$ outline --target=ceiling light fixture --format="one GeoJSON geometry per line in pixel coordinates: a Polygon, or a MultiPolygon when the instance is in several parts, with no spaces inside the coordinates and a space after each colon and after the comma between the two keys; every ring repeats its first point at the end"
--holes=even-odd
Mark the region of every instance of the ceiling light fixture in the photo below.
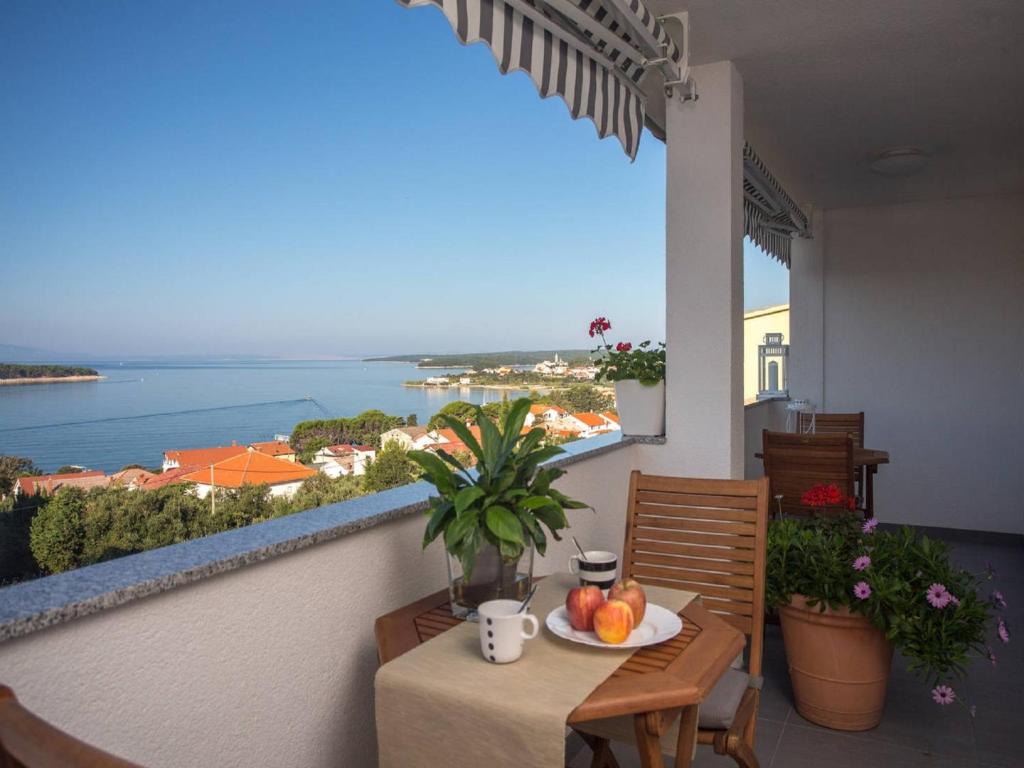
{"type": "Polygon", "coordinates": [[[928,162],[929,156],[921,148],[910,146],[904,146],[887,149],[876,154],[869,160],[869,168],[877,174],[889,177],[906,177],[920,172],[928,162]]]}

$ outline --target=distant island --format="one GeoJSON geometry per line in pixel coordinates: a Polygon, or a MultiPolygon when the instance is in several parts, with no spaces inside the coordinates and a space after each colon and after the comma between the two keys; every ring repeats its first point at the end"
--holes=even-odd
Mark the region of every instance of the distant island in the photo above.
{"type": "Polygon", "coordinates": [[[0,363],[0,386],[89,381],[94,381],[102,379],[97,370],[92,368],[75,366],[10,363],[0,363]]]}
{"type": "Polygon", "coordinates": [[[580,365],[588,365],[591,361],[591,352],[585,349],[566,349],[564,350],[530,351],[516,351],[428,355],[419,354],[366,358],[363,362],[413,362],[420,368],[499,368],[505,366],[531,366],[558,358],[571,366],[580,365]]]}

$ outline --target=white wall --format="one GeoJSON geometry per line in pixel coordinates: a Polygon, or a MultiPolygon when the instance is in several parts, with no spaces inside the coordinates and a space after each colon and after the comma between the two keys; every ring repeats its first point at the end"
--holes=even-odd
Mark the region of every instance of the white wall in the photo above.
{"type": "MultiPolygon", "coordinates": [[[[892,464],[881,468],[876,481],[876,511],[881,520],[1024,534],[1024,472],[1021,468],[1021,436],[1024,432],[1024,195],[826,211],[824,219],[824,410],[866,412],[866,446],[891,451],[892,464]]],[[[794,323],[798,316],[794,291],[794,323]]]]}
{"type": "MultiPolygon", "coordinates": [[[[73,734],[150,768],[176,768],[187,765],[369,768],[376,765],[376,739],[373,724],[373,677],[377,666],[373,623],[376,617],[445,586],[446,574],[440,544],[420,553],[424,517],[414,515],[0,644],[0,680],[13,688],[26,706],[73,734]]],[[[598,511],[569,510],[572,531],[584,546],[621,551],[625,522],[625,505],[632,446],[572,465],[559,485],[566,493],[594,505],[598,511]]],[[[539,574],[564,569],[573,546],[568,539],[552,545],[548,557],[537,564],[539,574]]]]}

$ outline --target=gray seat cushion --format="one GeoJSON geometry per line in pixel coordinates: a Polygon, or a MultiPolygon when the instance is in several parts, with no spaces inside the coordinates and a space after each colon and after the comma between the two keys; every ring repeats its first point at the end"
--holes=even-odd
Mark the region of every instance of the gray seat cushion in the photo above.
{"type": "Polygon", "coordinates": [[[727,729],[731,726],[737,708],[746,689],[750,687],[751,679],[747,672],[730,667],[702,703],[699,710],[699,728],[716,730],[727,729]]]}

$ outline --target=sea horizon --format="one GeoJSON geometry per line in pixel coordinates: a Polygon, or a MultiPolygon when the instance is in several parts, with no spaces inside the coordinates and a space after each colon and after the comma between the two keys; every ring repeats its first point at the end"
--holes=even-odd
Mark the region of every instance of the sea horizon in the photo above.
{"type": "Polygon", "coordinates": [[[110,472],[129,464],[160,466],[164,451],[272,439],[277,434],[290,434],[295,424],[308,419],[349,417],[374,408],[405,419],[413,414],[422,425],[445,404],[457,398],[480,404],[502,399],[503,392],[474,388],[404,388],[404,381],[420,377],[415,363],[394,362],[386,366],[361,359],[327,360],[299,359],[179,359],[110,361],[97,359],[53,362],[93,366],[104,379],[97,381],[38,384],[0,389],[0,454],[21,456],[32,460],[42,471],[51,472],[63,465],[78,465],[110,472]]]}

